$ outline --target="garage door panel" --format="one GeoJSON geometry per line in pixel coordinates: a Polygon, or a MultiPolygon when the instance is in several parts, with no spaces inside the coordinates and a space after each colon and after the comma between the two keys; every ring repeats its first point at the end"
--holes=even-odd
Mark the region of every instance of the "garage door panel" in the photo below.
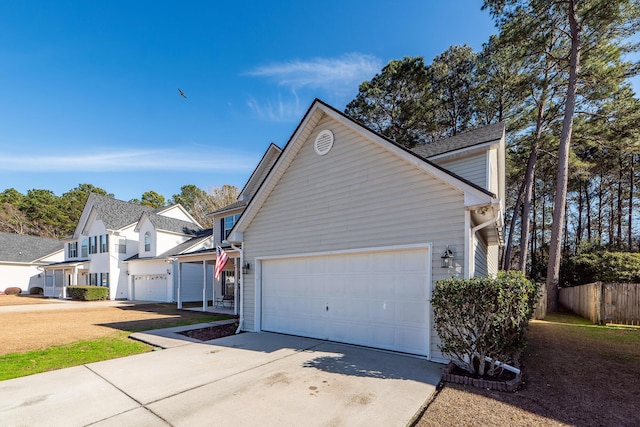
{"type": "Polygon", "coordinates": [[[428,355],[429,343],[430,283],[428,250],[422,249],[412,249],[266,260],[262,261],[262,330],[280,332],[420,354],[428,355]]]}
{"type": "Polygon", "coordinates": [[[169,302],[168,280],[166,275],[135,275],[133,278],[133,282],[134,298],[137,300],[152,301],[165,302],[169,302]]]}

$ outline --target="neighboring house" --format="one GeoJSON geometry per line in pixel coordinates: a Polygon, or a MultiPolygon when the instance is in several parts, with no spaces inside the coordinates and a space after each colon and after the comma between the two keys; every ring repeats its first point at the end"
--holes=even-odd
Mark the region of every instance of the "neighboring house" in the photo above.
{"type": "Polygon", "coordinates": [[[240,273],[242,267],[241,252],[238,247],[233,247],[225,240],[233,227],[262,182],[270,171],[282,150],[274,144],[270,144],[258,165],[239,194],[236,202],[209,214],[213,223],[213,246],[209,249],[177,253],[175,257],[179,264],[179,289],[177,299],[179,308],[182,308],[182,302],[193,301],[199,294],[199,300],[203,302],[203,310],[232,307],[237,315],[239,305],[238,292],[240,273]],[[215,246],[219,246],[225,250],[229,258],[218,280],[214,280],[214,268],[216,261],[216,255],[215,246]],[[200,274],[194,274],[198,269],[200,274]]]}
{"type": "Polygon", "coordinates": [[[7,287],[19,287],[24,293],[33,287],[44,287],[44,282],[42,266],[46,265],[52,262],[62,261],[64,257],[63,243],[61,240],[28,235],[0,232],[0,290],[4,291],[7,287]]]}
{"type": "MultiPolygon", "coordinates": [[[[398,145],[358,123],[318,99],[311,106],[287,144],[262,180],[254,181],[248,203],[226,238],[243,266],[240,277],[240,327],[246,331],[270,331],[356,344],[420,355],[432,360],[445,361],[437,347],[439,341],[433,325],[430,300],[433,284],[441,278],[484,276],[498,272],[498,248],[503,244],[502,227],[504,203],[504,125],[493,125],[410,150],[398,145]]],[[[213,213],[217,221],[240,212],[242,205],[213,213]]]]}
{"type": "Polygon", "coordinates": [[[109,299],[133,299],[169,302],[175,301],[177,282],[174,273],[176,261],[171,255],[184,251],[199,250],[211,246],[211,230],[204,230],[180,204],[156,209],[91,193],[72,237],[65,239],[65,254],[64,261],[45,266],[45,296],[66,298],[66,287],[72,285],[89,285],[109,287],[109,299]]]}

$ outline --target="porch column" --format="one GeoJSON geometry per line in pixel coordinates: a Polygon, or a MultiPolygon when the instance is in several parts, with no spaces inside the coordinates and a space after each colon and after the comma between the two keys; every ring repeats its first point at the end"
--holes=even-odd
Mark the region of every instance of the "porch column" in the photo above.
{"type": "Polygon", "coordinates": [[[66,292],[67,286],[65,282],[66,282],[66,276],[65,271],[63,268],[62,281],[63,281],[62,286],[62,298],[65,299],[66,299],[66,292]]]}
{"type": "Polygon", "coordinates": [[[177,297],[177,307],[178,309],[182,309],[181,288],[182,267],[182,262],[178,261],[178,270],[177,297]]]}
{"type": "Polygon", "coordinates": [[[207,270],[206,265],[206,259],[202,261],[203,269],[203,285],[202,292],[203,302],[203,306],[202,311],[205,312],[207,311],[207,307],[206,288],[206,281],[207,277],[206,270],[207,270]]]}
{"type": "Polygon", "coordinates": [[[239,266],[240,258],[234,258],[234,311],[234,315],[238,315],[238,294],[239,272],[239,266]]]}

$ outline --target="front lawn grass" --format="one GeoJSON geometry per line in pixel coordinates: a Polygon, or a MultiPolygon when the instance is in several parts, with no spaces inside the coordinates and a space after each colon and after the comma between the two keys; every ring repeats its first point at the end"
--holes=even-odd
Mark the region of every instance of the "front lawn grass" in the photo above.
{"type": "Polygon", "coordinates": [[[89,340],[79,341],[68,345],[56,346],[43,350],[38,350],[20,353],[14,353],[0,356],[0,381],[73,366],[128,356],[151,351],[153,347],[147,344],[128,338],[129,332],[119,332],[112,336],[89,340]]]}
{"type": "Polygon", "coordinates": [[[54,346],[44,349],[0,355],[0,381],[70,367],[128,356],[153,351],[153,346],[128,338],[131,333],[156,329],[190,325],[230,319],[230,316],[183,311],[179,312],[173,307],[163,304],[156,304],[124,309],[125,310],[147,310],[154,313],[167,314],[169,317],[108,323],[108,327],[114,330],[107,335],[99,338],[78,341],[68,344],[54,346]]]}

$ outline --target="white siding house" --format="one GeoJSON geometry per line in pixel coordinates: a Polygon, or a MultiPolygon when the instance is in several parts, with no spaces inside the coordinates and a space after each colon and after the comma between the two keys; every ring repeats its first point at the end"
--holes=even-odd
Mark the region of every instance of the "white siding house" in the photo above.
{"type": "Polygon", "coordinates": [[[65,256],[63,244],[61,240],[28,235],[0,232],[0,292],[10,287],[19,287],[23,292],[27,292],[34,287],[44,288],[44,273],[41,267],[50,263],[63,261],[65,256]]]}
{"type": "Polygon", "coordinates": [[[363,345],[421,355],[434,360],[443,360],[437,348],[438,339],[433,329],[430,299],[433,283],[441,278],[493,274],[497,270],[487,255],[501,244],[503,188],[488,189],[502,180],[490,178],[504,169],[504,164],[488,165],[492,158],[487,152],[504,146],[502,126],[492,126],[492,144],[475,147],[470,156],[460,155],[479,135],[471,132],[457,143],[462,147],[437,164],[372,132],[321,101],[316,100],[252,197],[226,240],[243,249],[240,255],[247,267],[241,277],[241,328],[248,331],[273,331],[363,345]],[[454,253],[453,266],[441,268],[441,256],[448,249],[454,253]],[[447,162],[457,169],[457,173],[444,168],[447,162]]]}
{"type": "Polygon", "coordinates": [[[101,195],[90,194],[73,236],[65,240],[66,248],[64,261],[44,265],[44,289],[47,296],[65,298],[67,285],[91,285],[109,287],[109,299],[140,299],[165,302],[175,301],[177,293],[176,260],[171,256],[187,251],[199,250],[211,247],[211,230],[204,230],[181,205],[176,205],[155,209],[101,195]]]}

